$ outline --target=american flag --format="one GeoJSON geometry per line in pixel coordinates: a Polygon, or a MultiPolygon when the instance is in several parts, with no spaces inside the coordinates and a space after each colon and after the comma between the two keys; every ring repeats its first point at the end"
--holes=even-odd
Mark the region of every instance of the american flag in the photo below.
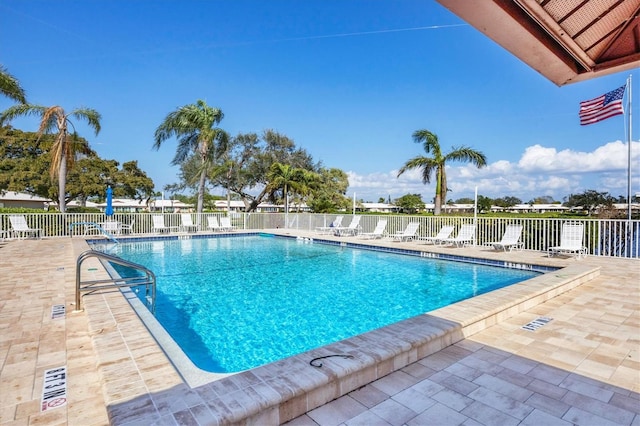
{"type": "Polygon", "coordinates": [[[580,103],[579,117],[581,126],[595,123],[617,115],[624,114],[622,100],[627,85],[621,87],[591,100],[584,101],[580,103]]]}

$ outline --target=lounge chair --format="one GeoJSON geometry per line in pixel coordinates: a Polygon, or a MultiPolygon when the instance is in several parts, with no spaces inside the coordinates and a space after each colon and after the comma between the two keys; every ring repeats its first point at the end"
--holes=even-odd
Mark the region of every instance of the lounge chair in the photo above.
{"type": "Polygon", "coordinates": [[[341,215],[336,217],[332,223],[328,226],[316,227],[314,231],[318,234],[330,234],[332,233],[334,228],[341,227],[342,219],[343,221],[343,215],[342,217],[341,215]]]}
{"type": "Polygon", "coordinates": [[[523,227],[522,225],[517,225],[513,224],[511,225],[507,225],[505,232],[499,242],[489,242],[485,245],[490,245],[496,250],[511,251],[515,249],[519,250],[523,250],[523,243],[519,241],[520,239],[523,227]]]}
{"type": "Polygon", "coordinates": [[[403,232],[389,235],[390,239],[391,237],[393,241],[408,241],[413,240],[416,236],[417,231],[419,226],[419,222],[410,222],[407,226],[403,232]]]}
{"type": "Polygon", "coordinates": [[[161,232],[166,231],[171,232],[172,230],[176,230],[180,227],[176,226],[166,226],[164,220],[164,216],[162,215],[154,215],[152,219],[153,219],[153,226],[152,231],[155,232],[161,232]]]}
{"type": "Polygon", "coordinates": [[[548,247],[548,257],[550,257],[560,253],[573,254],[578,259],[587,255],[587,248],[583,246],[584,228],[584,224],[577,222],[565,222],[562,226],[560,246],[548,247]]]}
{"type": "Polygon", "coordinates": [[[380,219],[377,223],[375,228],[372,232],[366,233],[361,233],[357,234],[362,238],[367,239],[380,239],[384,237],[386,233],[385,229],[387,224],[387,219],[380,219]]]}
{"type": "Polygon", "coordinates": [[[30,228],[27,223],[25,216],[21,215],[10,215],[9,218],[13,234],[19,239],[25,238],[29,235],[32,235],[37,238],[41,238],[42,230],[37,228],[30,228]]]}
{"type": "Polygon", "coordinates": [[[443,244],[444,241],[450,237],[455,227],[452,225],[445,225],[439,231],[436,236],[432,237],[421,237],[417,240],[424,241],[427,243],[431,243],[435,245],[438,244],[443,244]]]}
{"type": "Polygon", "coordinates": [[[339,236],[346,236],[353,235],[353,236],[357,235],[361,228],[359,224],[361,217],[354,215],[350,224],[346,227],[333,227],[334,235],[339,236]]]}
{"type": "Polygon", "coordinates": [[[121,223],[117,221],[108,221],[104,222],[99,225],[105,233],[107,233],[113,235],[119,235],[121,231],[121,223]]]}
{"type": "Polygon", "coordinates": [[[207,216],[208,228],[215,232],[223,230],[220,225],[217,216],[207,216]]]}
{"type": "Polygon", "coordinates": [[[193,223],[191,215],[187,213],[183,213],[185,214],[181,214],[181,225],[180,227],[183,231],[188,232],[192,229],[196,233],[198,226],[194,224],[193,223]]]}
{"type": "Polygon", "coordinates": [[[442,244],[447,244],[454,245],[457,247],[461,247],[466,246],[473,242],[475,234],[475,225],[471,224],[463,224],[460,228],[456,237],[452,238],[448,238],[443,240],[442,244]]]}
{"type": "Polygon", "coordinates": [[[237,228],[236,227],[232,225],[229,217],[228,216],[224,216],[220,218],[220,227],[222,231],[233,231],[237,228]]]}
{"type": "Polygon", "coordinates": [[[120,228],[121,232],[126,232],[130,234],[132,233],[134,224],[135,223],[135,219],[134,219],[128,224],[121,223],[120,228]]]}

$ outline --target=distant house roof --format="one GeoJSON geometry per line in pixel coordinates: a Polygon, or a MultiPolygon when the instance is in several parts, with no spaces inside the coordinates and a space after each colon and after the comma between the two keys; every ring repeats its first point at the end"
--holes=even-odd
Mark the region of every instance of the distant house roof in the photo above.
{"type": "Polygon", "coordinates": [[[5,192],[0,192],[0,201],[29,201],[46,202],[50,202],[53,200],[25,193],[10,191],[5,192]]]}
{"type": "Polygon", "coordinates": [[[193,207],[193,205],[184,203],[178,200],[151,200],[149,203],[150,206],[157,208],[167,207],[172,208],[189,208],[193,207]]]}
{"type": "MultiPolygon", "coordinates": [[[[112,199],[112,205],[114,208],[121,207],[123,208],[128,207],[142,208],[146,208],[147,204],[144,200],[129,199],[117,198],[112,199]]],[[[102,208],[106,207],[106,202],[96,204],[97,207],[102,208]]],[[[160,206],[162,205],[157,205],[160,206]]]]}
{"type": "Polygon", "coordinates": [[[371,211],[394,211],[398,209],[398,207],[392,204],[386,203],[380,203],[364,202],[359,204],[363,207],[363,209],[371,211]]]}
{"type": "MultiPolygon", "coordinates": [[[[80,207],[81,205],[81,203],[76,200],[73,200],[66,204],[67,207],[80,207]]],[[[85,202],[85,207],[95,208],[99,208],[100,205],[94,202],[88,201],[85,202]]]]}

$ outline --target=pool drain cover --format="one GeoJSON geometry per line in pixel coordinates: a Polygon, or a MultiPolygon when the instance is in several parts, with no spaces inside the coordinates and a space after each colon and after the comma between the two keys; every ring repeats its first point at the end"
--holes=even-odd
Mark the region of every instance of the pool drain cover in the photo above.
{"type": "Polygon", "coordinates": [[[539,328],[551,321],[553,320],[552,318],[544,317],[540,317],[536,319],[521,327],[522,329],[530,331],[535,331],[539,328]]]}

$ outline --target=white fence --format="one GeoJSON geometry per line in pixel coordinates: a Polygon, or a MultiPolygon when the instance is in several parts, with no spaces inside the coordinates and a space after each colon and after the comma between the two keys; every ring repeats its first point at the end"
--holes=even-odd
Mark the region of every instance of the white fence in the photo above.
{"type": "MultiPolygon", "coordinates": [[[[140,235],[153,235],[159,232],[154,226],[152,217],[157,214],[141,213],[117,213],[109,218],[100,213],[34,213],[24,215],[30,228],[41,229],[44,237],[60,237],[98,235],[101,231],[88,224],[93,223],[103,226],[107,230],[114,229],[113,222],[119,223],[118,232],[140,235]]],[[[588,249],[588,255],[615,257],[640,258],[640,221],[588,219],[570,219],[584,224],[584,244],[588,249]]],[[[521,239],[525,250],[546,251],[548,247],[559,245],[562,225],[567,219],[532,218],[528,217],[516,218],[478,217],[476,223],[476,246],[500,240],[508,224],[520,224],[524,227],[521,239]]],[[[316,227],[327,226],[336,218],[337,214],[281,213],[232,213],[231,224],[238,229],[251,230],[262,230],[285,228],[314,232],[316,227]]],[[[420,223],[418,236],[434,236],[443,225],[453,225],[457,227],[464,223],[474,223],[473,217],[449,216],[361,215],[360,226],[362,232],[371,232],[379,219],[384,218],[388,220],[386,232],[390,234],[403,231],[409,222],[420,223]]],[[[189,228],[183,227],[181,214],[175,213],[163,213],[165,226],[176,232],[186,232],[189,228]]],[[[207,216],[224,217],[222,213],[204,213],[200,215],[192,213],[191,217],[199,232],[209,232],[207,216]]],[[[10,214],[0,214],[0,238],[14,238],[9,221],[10,214]]],[[[344,214],[343,227],[351,222],[351,215],[344,214]]]]}

